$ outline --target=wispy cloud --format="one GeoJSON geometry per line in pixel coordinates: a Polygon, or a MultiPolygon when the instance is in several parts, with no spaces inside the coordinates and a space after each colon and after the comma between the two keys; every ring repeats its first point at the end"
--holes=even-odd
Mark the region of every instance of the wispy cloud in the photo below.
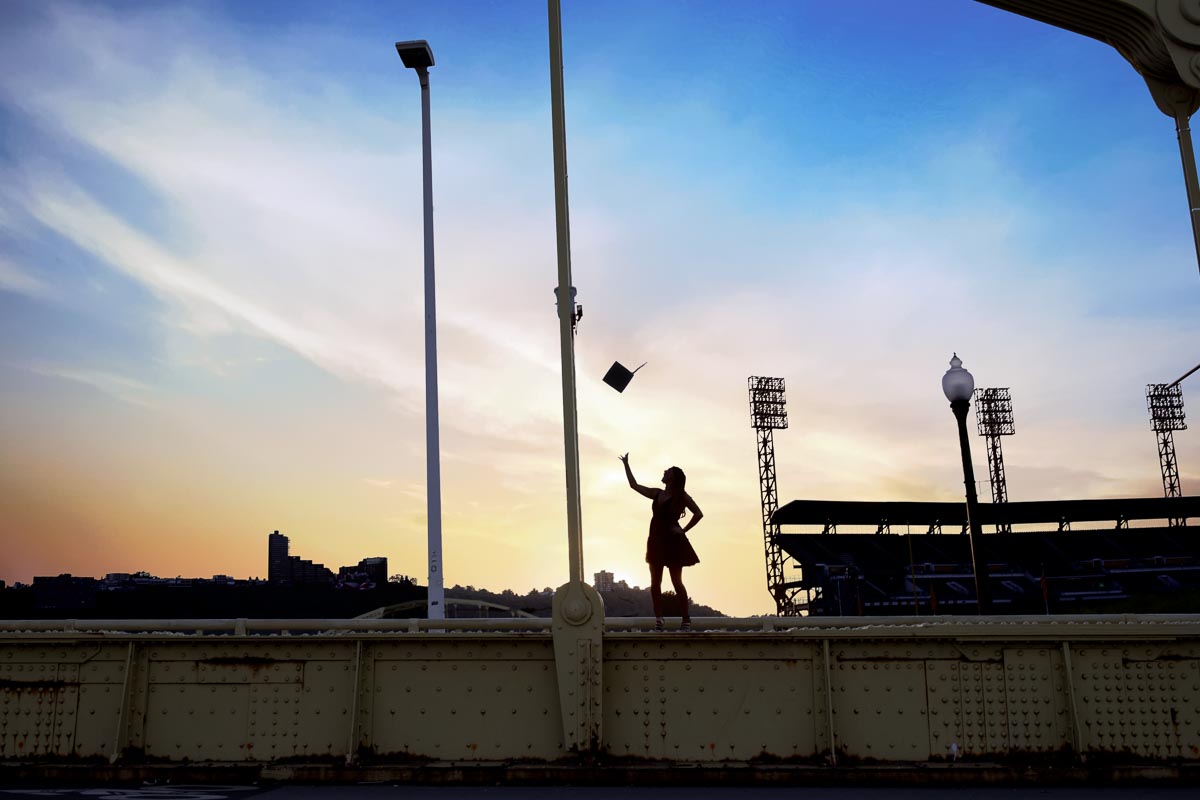
{"type": "Polygon", "coordinates": [[[31,274],[22,270],[12,261],[0,255],[0,291],[12,292],[38,298],[49,298],[53,296],[53,292],[48,284],[31,274]]]}
{"type": "Polygon", "coordinates": [[[109,372],[50,365],[39,364],[25,367],[31,372],[46,376],[64,379],[90,386],[118,400],[140,407],[149,409],[157,407],[155,399],[160,393],[155,386],[122,375],[109,372]]]}
{"type": "Polygon", "coordinates": [[[362,478],[365,484],[378,488],[388,488],[392,486],[395,481],[388,479],[362,478]]]}

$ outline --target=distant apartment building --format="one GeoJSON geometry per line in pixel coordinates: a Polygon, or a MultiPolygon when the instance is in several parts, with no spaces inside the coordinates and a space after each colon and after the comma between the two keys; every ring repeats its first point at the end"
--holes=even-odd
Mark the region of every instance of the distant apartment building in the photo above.
{"type": "Polygon", "coordinates": [[[243,585],[253,585],[262,582],[258,579],[241,580],[226,574],[214,574],[211,579],[205,578],[161,578],[146,572],[126,573],[122,572],[118,573],[106,573],[98,583],[97,589],[104,592],[127,591],[148,587],[160,587],[164,586],[182,588],[197,586],[224,585],[228,586],[243,585]]]}
{"type": "Polygon", "coordinates": [[[594,574],[594,588],[599,592],[610,592],[614,591],[614,574],[610,572],[601,570],[594,574]]]}
{"type": "Polygon", "coordinates": [[[365,588],[371,586],[380,586],[386,584],[388,579],[386,557],[372,557],[361,560],[357,565],[340,567],[337,579],[339,586],[352,586],[360,588],[365,588]]]}
{"type": "Polygon", "coordinates": [[[276,531],[269,535],[268,550],[268,582],[274,584],[299,583],[328,583],[334,580],[334,574],[322,564],[290,555],[289,538],[276,531]]]}
{"type": "Polygon", "coordinates": [[[99,583],[94,577],[77,577],[66,573],[56,576],[37,576],[33,578],[33,585],[35,607],[39,609],[79,609],[94,608],[96,604],[96,594],[99,583]]]}
{"type": "Polygon", "coordinates": [[[360,561],[358,565],[358,569],[369,576],[372,580],[378,584],[386,583],[388,580],[387,568],[388,564],[386,557],[370,557],[360,561]]]}
{"type": "Polygon", "coordinates": [[[289,538],[275,531],[268,536],[268,582],[273,583],[279,583],[290,579],[289,556],[289,538]]]}

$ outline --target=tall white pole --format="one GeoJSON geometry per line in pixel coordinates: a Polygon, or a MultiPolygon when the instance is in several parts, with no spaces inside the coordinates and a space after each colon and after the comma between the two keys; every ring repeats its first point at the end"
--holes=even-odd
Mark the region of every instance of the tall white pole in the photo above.
{"type": "Polygon", "coordinates": [[[423,156],[424,272],[426,397],[427,514],[428,542],[428,579],[427,618],[432,619],[445,619],[442,558],[440,471],[440,449],[438,399],[435,286],[431,143],[430,98],[428,71],[422,67],[417,70],[421,88],[423,156]]]}
{"type": "Polygon", "coordinates": [[[573,330],[574,304],[570,296],[571,279],[569,211],[567,182],[566,145],[560,0],[548,0],[553,149],[559,287],[557,291],[562,373],[569,563],[570,581],[575,585],[583,580],[582,530],[578,444],[575,367],[573,345],[573,330]]]}

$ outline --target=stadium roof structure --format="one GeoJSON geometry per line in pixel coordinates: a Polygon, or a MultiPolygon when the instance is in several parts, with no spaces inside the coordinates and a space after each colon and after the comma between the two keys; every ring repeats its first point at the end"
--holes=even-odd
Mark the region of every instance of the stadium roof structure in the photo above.
{"type": "MultiPolygon", "coordinates": [[[[980,525],[1011,524],[1051,525],[1058,527],[1063,523],[1101,522],[1108,521],[1115,523],[1137,520],[1162,520],[1200,518],[1200,496],[1011,502],[1000,504],[981,503],[978,507],[980,525]]],[[[965,502],[905,502],[794,500],[780,507],[771,518],[779,526],[830,525],[909,526],[923,528],[963,526],[967,523],[965,502]]]]}
{"type": "MultiPolygon", "coordinates": [[[[1151,528],[1153,529],[988,534],[987,558],[994,578],[1006,567],[1036,574],[1043,570],[1053,575],[1068,574],[1078,569],[1081,562],[1097,559],[1105,561],[1150,561],[1157,557],[1197,563],[1200,558],[1200,538],[1186,528],[1151,528]]],[[[966,575],[970,575],[971,553],[968,538],[960,535],[938,536],[913,535],[879,536],[857,534],[830,536],[815,534],[780,534],[780,547],[793,558],[803,572],[802,586],[817,586],[826,578],[811,569],[818,565],[840,565],[852,564],[868,576],[908,573],[912,564],[960,564],[966,575]]]]}

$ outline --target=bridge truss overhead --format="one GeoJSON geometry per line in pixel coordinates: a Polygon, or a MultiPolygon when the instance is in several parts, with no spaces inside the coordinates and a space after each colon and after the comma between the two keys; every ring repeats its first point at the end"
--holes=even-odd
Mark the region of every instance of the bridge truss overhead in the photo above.
{"type": "Polygon", "coordinates": [[[1200,7],[1195,0],[976,0],[982,3],[1089,37],[1112,46],[1143,77],[1157,108],[1175,121],[1198,267],[1200,263],[1200,189],[1190,128],[1190,118],[1200,106],[1200,7]]]}

